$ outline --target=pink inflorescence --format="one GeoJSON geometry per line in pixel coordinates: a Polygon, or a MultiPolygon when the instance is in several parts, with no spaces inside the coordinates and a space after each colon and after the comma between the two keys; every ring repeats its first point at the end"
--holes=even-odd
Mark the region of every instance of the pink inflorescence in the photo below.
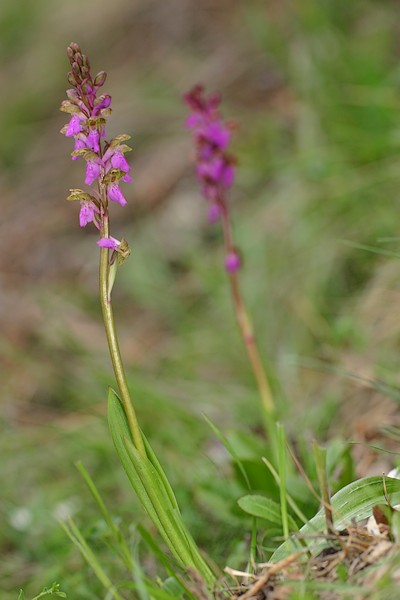
{"type": "Polygon", "coordinates": [[[209,213],[209,219],[211,223],[217,221],[221,213],[226,207],[226,193],[233,183],[235,171],[235,159],[226,152],[231,136],[231,126],[224,121],[218,111],[220,100],[219,96],[213,96],[205,97],[203,86],[197,85],[185,95],[184,100],[192,111],[186,121],[186,126],[194,131],[197,154],[197,164],[196,171],[201,187],[202,194],[210,202],[209,213]]]}
{"type": "Polygon", "coordinates": [[[131,182],[130,168],[123,154],[131,149],[124,142],[130,138],[126,135],[118,135],[109,142],[104,141],[106,121],[111,112],[111,96],[104,94],[98,94],[106,79],[106,74],[103,70],[93,78],[91,74],[89,59],[82,53],[78,44],[72,42],[66,51],[71,65],[71,70],[68,74],[68,81],[72,87],[67,90],[67,99],[62,102],[60,110],[71,114],[70,121],[61,131],[65,136],[74,138],[74,150],[71,155],[73,160],[83,157],[86,162],[86,170],[85,183],[90,186],[95,183],[97,188],[92,187],[90,195],[82,190],[71,190],[70,200],[80,200],[81,205],[79,220],[81,228],[92,222],[100,231],[102,227],[102,220],[107,213],[108,201],[116,202],[122,206],[126,205],[126,200],[120,188],[120,182],[131,182]]]}
{"type": "MultiPolygon", "coordinates": [[[[218,110],[220,102],[220,97],[216,95],[205,97],[203,86],[197,85],[184,96],[184,100],[192,111],[186,121],[186,127],[193,129],[196,147],[196,172],[201,188],[202,195],[209,201],[208,219],[210,223],[215,223],[222,217],[226,227],[229,216],[227,197],[227,192],[234,182],[235,170],[235,159],[227,151],[231,137],[232,125],[223,120],[218,110]]],[[[230,275],[234,275],[241,267],[241,261],[238,251],[233,247],[228,235],[228,248],[225,260],[225,268],[230,275]]]]}

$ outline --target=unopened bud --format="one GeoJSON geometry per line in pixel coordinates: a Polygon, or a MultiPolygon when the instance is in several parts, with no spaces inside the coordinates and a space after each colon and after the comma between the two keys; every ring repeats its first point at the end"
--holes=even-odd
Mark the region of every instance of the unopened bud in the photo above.
{"type": "Polygon", "coordinates": [[[79,101],[79,97],[75,89],[68,89],[66,92],[68,99],[73,102],[76,103],[79,101]]]}
{"type": "Polygon", "coordinates": [[[104,71],[102,71],[98,73],[95,78],[94,83],[95,86],[100,87],[104,85],[107,75],[108,74],[104,71]]]}
{"type": "Polygon", "coordinates": [[[241,266],[241,262],[240,257],[237,251],[238,250],[233,250],[227,254],[225,258],[225,267],[227,271],[229,274],[233,274],[237,272],[240,268],[241,266]]]}
{"type": "Polygon", "coordinates": [[[81,53],[81,49],[78,43],[72,42],[69,47],[73,52],[75,54],[77,52],[81,53]]]}
{"type": "Polygon", "coordinates": [[[80,72],[80,68],[78,64],[74,62],[72,65],[72,72],[77,84],[81,84],[82,80],[82,78],[80,72]]]}
{"type": "Polygon", "coordinates": [[[67,77],[68,81],[71,85],[75,87],[77,86],[77,82],[72,72],[69,72],[67,77]]]}
{"type": "Polygon", "coordinates": [[[60,111],[65,112],[71,114],[80,113],[80,108],[68,100],[63,100],[60,107],[60,111]]]}
{"type": "Polygon", "coordinates": [[[82,56],[81,52],[76,52],[75,55],[75,62],[77,62],[79,66],[82,66],[83,64],[82,56]]]}

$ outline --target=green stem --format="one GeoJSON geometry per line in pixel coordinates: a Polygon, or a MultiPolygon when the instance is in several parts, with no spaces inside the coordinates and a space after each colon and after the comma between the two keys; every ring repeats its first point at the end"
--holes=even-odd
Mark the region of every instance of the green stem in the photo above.
{"type": "MultiPolygon", "coordinates": [[[[137,449],[142,456],[146,458],[146,453],[139,425],[128,387],[117,336],[114,319],[109,288],[109,272],[110,268],[109,257],[109,250],[105,248],[101,248],[100,253],[100,267],[99,271],[100,291],[100,299],[103,317],[110,354],[113,367],[122,402],[126,415],[133,441],[137,449]]],[[[108,215],[103,215],[102,224],[101,237],[109,237],[109,226],[108,215]]]]}
{"type": "MultiPolygon", "coordinates": [[[[230,273],[229,277],[232,297],[237,321],[247,353],[258,387],[265,412],[268,416],[272,416],[275,411],[275,406],[271,388],[266,375],[255,339],[253,327],[242,296],[237,273],[230,273]]],[[[228,212],[224,204],[221,207],[221,214],[225,248],[227,254],[235,250],[232,239],[232,232],[228,212]]]]}

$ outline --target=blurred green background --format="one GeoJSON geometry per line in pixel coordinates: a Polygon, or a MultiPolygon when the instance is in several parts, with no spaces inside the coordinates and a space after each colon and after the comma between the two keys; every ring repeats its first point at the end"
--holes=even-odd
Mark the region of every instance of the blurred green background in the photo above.
{"type": "MultiPolygon", "coordinates": [[[[134,252],[121,271],[113,294],[122,349],[142,425],[177,490],[186,520],[200,544],[221,565],[239,566],[248,532],[234,509],[237,493],[227,456],[202,418],[202,412],[235,436],[252,433],[256,445],[260,419],[257,394],[236,327],[225,277],[219,227],[207,225],[205,203],[199,196],[193,174],[193,156],[181,96],[191,85],[202,81],[210,91],[221,91],[225,116],[238,122],[233,149],[240,165],[232,200],[235,235],[246,260],[242,280],[263,355],[279,385],[287,428],[322,439],[336,435],[355,440],[384,442],[382,430],[399,423],[398,405],[400,321],[396,312],[400,297],[399,264],[400,103],[400,10],[398,2],[357,0],[119,0],[107,1],[2,0],[0,8],[0,61],[2,88],[0,120],[0,183],[3,208],[0,241],[1,404],[0,421],[0,587],[2,600],[15,599],[21,586],[30,596],[56,579],[73,600],[103,598],[100,586],[56,521],[72,513],[95,545],[102,534],[98,515],[73,463],[82,459],[114,513],[129,527],[143,519],[112,446],[105,419],[107,385],[114,384],[98,305],[96,231],[79,229],[77,207],[64,201],[70,188],[83,185],[83,163],[70,161],[71,141],[58,134],[66,119],[57,109],[66,92],[66,45],[76,40],[91,60],[93,70],[109,72],[105,89],[113,98],[108,137],[125,132],[132,135],[134,184],[125,187],[128,207],[112,211],[113,235],[128,239],[134,252]]],[[[378,474],[388,467],[387,458],[355,449],[359,475],[378,474]]],[[[100,549],[112,572],[112,557],[100,549]]]]}

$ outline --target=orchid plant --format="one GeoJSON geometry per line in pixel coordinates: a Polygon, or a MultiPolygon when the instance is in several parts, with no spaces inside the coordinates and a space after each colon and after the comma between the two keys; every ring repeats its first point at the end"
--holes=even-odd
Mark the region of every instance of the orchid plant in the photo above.
{"type": "MultiPolygon", "coordinates": [[[[72,70],[68,74],[68,81],[72,87],[67,90],[67,100],[62,101],[61,110],[71,115],[68,123],[61,131],[65,136],[74,138],[73,161],[83,157],[86,163],[85,183],[90,189],[71,189],[68,199],[80,201],[79,221],[81,228],[91,223],[99,230],[100,264],[99,274],[101,306],[110,354],[120,396],[110,388],[109,394],[108,417],[112,437],[123,466],[138,497],[181,568],[193,570],[201,575],[208,585],[212,585],[215,577],[184,524],[173,491],[159,462],[140,428],[135,409],[127,382],[114,321],[111,294],[117,268],[128,258],[130,251],[128,243],[124,240],[119,240],[110,235],[110,203],[117,203],[123,208],[127,203],[120,186],[121,182],[129,183],[132,179],[129,173],[130,167],[125,158],[125,153],[131,149],[124,143],[129,139],[128,135],[118,135],[109,141],[105,140],[107,120],[111,113],[111,96],[99,93],[106,80],[106,74],[103,70],[93,78],[89,60],[77,43],[71,43],[67,51],[72,70]]],[[[70,536],[74,534],[73,524],[70,524],[70,536]]]]}
{"type": "Polygon", "coordinates": [[[221,220],[225,250],[225,268],[229,276],[231,293],[237,321],[247,353],[258,387],[269,431],[273,430],[273,418],[275,411],[275,405],[271,387],[265,372],[255,339],[254,329],[240,289],[238,273],[242,265],[239,251],[234,242],[230,214],[230,206],[227,193],[234,181],[236,159],[227,152],[234,124],[224,121],[218,110],[221,98],[217,95],[205,96],[203,86],[197,85],[185,95],[184,99],[191,111],[185,125],[193,131],[196,150],[196,172],[202,194],[208,203],[208,217],[211,224],[221,220]]]}

